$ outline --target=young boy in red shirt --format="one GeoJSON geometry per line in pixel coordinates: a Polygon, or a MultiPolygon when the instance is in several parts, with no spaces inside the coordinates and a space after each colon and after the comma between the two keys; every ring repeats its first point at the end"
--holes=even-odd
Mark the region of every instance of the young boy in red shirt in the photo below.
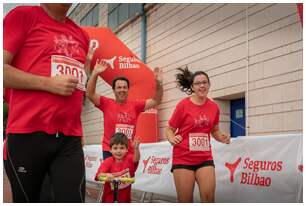
{"type": "MultiPolygon", "coordinates": [[[[102,176],[106,176],[108,180],[113,180],[114,178],[118,178],[127,177],[127,178],[135,176],[135,172],[137,168],[140,157],[139,146],[139,140],[135,139],[134,142],[134,153],[128,153],[128,139],[126,135],[122,133],[115,133],[112,137],[110,141],[110,152],[112,153],[112,157],[105,159],[101,164],[97,172],[96,177],[96,181],[102,176]]],[[[118,200],[119,203],[131,203],[131,183],[119,183],[118,200]]],[[[105,182],[102,200],[102,202],[114,202],[114,188],[113,184],[107,181],[105,182]]]]}

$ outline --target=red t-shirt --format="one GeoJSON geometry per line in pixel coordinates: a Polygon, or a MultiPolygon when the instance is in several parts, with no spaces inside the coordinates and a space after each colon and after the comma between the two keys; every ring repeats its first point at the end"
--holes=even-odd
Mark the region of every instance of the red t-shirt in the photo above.
{"type": "Polygon", "coordinates": [[[145,100],[139,101],[126,101],[125,103],[121,104],[116,103],[115,100],[102,96],[100,96],[100,105],[96,107],[102,111],[104,115],[104,134],[102,138],[102,151],[109,151],[110,149],[109,147],[110,139],[115,132],[121,132],[127,135],[129,142],[129,146],[128,150],[133,153],[133,145],[131,142],[134,138],[137,120],[140,113],[144,111],[145,105],[145,100]]]}
{"type": "MultiPolygon", "coordinates": [[[[133,162],[133,155],[126,155],[123,161],[121,162],[116,162],[116,160],[112,157],[105,159],[101,164],[96,175],[96,181],[98,177],[98,174],[103,173],[111,173],[116,177],[133,177],[135,176],[135,172],[138,166],[138,162],[136,163],[133,162]]],[[[118,202],[121,203],[130,203],[131,201],[131,183],[121,184],[119,182],[118,198],[118,202]]],[[[107,182],[106,182],[104,186],[103,196],[102,198],[102,202],[107,202],[109,203],[114,201],[114,196],[113,185],[107,182]]]]}
{"type": "Polygon", "coordinates": [[[10,101],[10,89],[8,88],[4,88],[4,94],[3,98],[6,103],[9,103],[10,101]]]}
{"type": "Polygon", "coordinates": [[[213,127],[219,123],[219,108],[217,104],[212,101],[208,98],[206,102],[202,105],[197,105],[191,102],[190,97],[188,97],[179,102],[175,109],[174,113],[169,121],[169,125],[174,128],[178,129],[177,135],[181,135],[183,139],[179,144],[174,145],[173,150],[173,165],[177,164],[190,165],[196,165],[208,160],[213,160],[211,149],[210,140],[210,133],[213,127]]]}
{"type": "MultiPolygon", "coordinates": [[[[4,49],[14,55],[12,66],[23,71],[37,75],[48,77],[63,74],[71,74],[79,78],[79,83],[85,85],[86,79],[84,67],[89,44],[89,39],[87,34],[78,26],[67,17],[64,23],[59,22],[48,16],[46,12],[39,6],[21,6],[14,9],[5,16],[4,23],[4,49]]],[[[54,134],[60,132],[70,136],[82,136],[81,115],[84,90],[77,89],[71,96],[62,96],[42,91],[11,89],[11,94],[9,108],[10,108],[7,129],[7,133],[29,133],[37,131],[43,131],[50,134],[54,134]]]]}

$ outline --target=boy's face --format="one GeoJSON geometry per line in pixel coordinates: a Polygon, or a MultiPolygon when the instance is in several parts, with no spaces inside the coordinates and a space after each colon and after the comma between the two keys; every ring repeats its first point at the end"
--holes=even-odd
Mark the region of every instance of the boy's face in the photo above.
{"type": "Polygon", "coordinates": [[[126,146],[121,144],[114,144],[110,149],[110,151],[115,159],[119,161],[123,159],[127,152],[128,151],[126,146]]]}

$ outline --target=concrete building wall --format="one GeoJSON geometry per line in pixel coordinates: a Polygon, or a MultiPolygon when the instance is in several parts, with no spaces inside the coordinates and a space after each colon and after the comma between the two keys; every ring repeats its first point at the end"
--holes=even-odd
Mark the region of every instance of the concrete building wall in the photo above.
{"type": "MultiPolygon", "coordinates": [[[[230,109],[229,100],[244,97],[248,100],[249,128],[249,135],[258,135],[288,133],[302,133],[302,80],[303,63],[302,58],[302,29],[297,10],[296,4],[157,4],[147,12],[147,63],[150,68],[158,66],[164,69],[164,97],[158,111],[159,125],[162,137],[164,137],[164,130],[176,104],[183,98],[187,96],[176,88],[175,79],[176,68],[187,65],[192,71],[203,70],[210,76],[211,83],[210,96],[219,104],[221,112],[220,123],[222,130],[230,132],[230,109]],[[249,91],[247,96],[247,74],[249,91]]],[[[92,106],[90,102],[86,101],[83,113],[84,134],[89,143],[99,143],[103,130],[103,124],[102,113],[92,106]]],[[[119,37],[138,57],[140,52],[140,17],[136,19],[116,33],[119,37]]],[[[107,26],[107,4],[100,4],[100,13],[99,26],[107,26]]],[[[100,81],[97,86],[97,91],[103,95],[113,97],[111,87],[100,81]]],[[[87,13],[83,10],[89,9],[90,5],[85,4],[77,7],[75,17],[72,15],[78,22],[81,18],[81,13],[87,13]]]]}

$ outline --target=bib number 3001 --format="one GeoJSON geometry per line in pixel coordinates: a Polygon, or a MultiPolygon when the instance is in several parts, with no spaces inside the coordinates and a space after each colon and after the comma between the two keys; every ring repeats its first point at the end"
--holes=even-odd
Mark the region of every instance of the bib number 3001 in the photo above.
{"type": "Polygon", "coordinates": [[[133,125],[123,124],[116,124],[115,132],[119,132],[124,133],[127,137],[128,139],[132,139],[132,138],[134,127],[133,125]]]}
{"type": "Polygon", "coordinates": [[[76,60],[64,56],[54,55],[51,58],[51,77],[59,75],[72,75],[78,78],[77,90],[78,89],[79,89],[83,91],[86,91],[85,86],[87,78],[84,68],[84,65],[76,60]]]}
{"type": "Polygon", "coordinates": [[[193,133],[189,134],[189,147],[190,151],[210,151],[210,144],[208,134],[204,133],[193,133]]]}

